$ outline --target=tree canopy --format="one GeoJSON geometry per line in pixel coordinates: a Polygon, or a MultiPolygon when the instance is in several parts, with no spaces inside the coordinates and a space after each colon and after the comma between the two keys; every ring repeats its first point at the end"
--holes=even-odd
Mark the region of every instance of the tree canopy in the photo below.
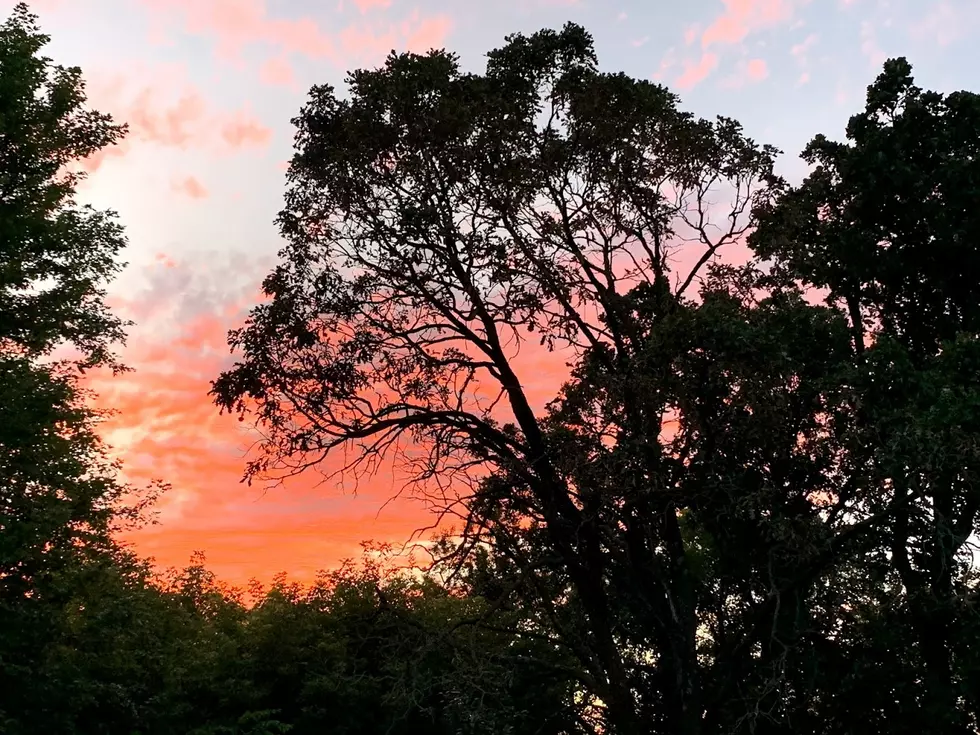
{"type": "Polygon", "coordinates": [[[93,427],[100,414],[89,406],[78,384],[76,368],[115,364],[110,347],[123,338],[123,323],[106,309],[104,288],[120,266],[115,257],[125,241],[112,214],[75,204],[75,190],[84,174],[71,170],[81,159],[116,141],[124,130],[105,115],[87,109],[80,70],[57,66],[39,53],[50,39],[39,31],[36,19],[22,3],[0,27],[0,316],[0,470],[3,480],[0,492],[0,584],[22,593],[38,570],[28,571],[34,562],[76,552],[89,541],[105,537],[114,502],[122,491],[93,427]],[[60,347],[67,358],[53,354],[60,347]]]}
{"type": "Polygon", "coordinates": [[[454,584],[530,616],[516,634],[550,637],[571,658],[582,710],[616,733],[803,732],[966,732],[977,715],[972,695],[975,579],[968,541],[976,529],[973,298],[965,264],[975,257],[977,96],[928,94],[914,87],[906,61],[889,60],[848,129],[849,145],[817,137],[803,154],[817,169],[797,188],[773,175],[774,150],[748,139],[734,120],[697,120],[661,85],[600,71],[588,32],[569,24],[563,30],[512,36],[488,55],[486,73],[464,73],[451,53],[392,54],[382,68],[352,72],[345,97],[329,86],[315,87],[300,115],[281,229],[288,243],[264,287],[268,298],[229,339],[240,361],[214,383],[215,400],[226,409],[254,413],[267,440],[246,474],[308,471],[341,445],[359,450],[346,472],[370,469],[382,454],[401,458],[430,499],[461,518],[437,562],[454,584]],[[534,405],[516,353],[535,346],[567,355],[573,368],[551,404],[534,405]],[[747,243],[753,254],[742,266],[719,259],[726,247],[747,243]],[[812,304],[812,288],[828,291],[825,304],[812,304]],[[872,682],[881,664],[890,672],[888,683],[872,682]]]}
{"type": "Polygon", "coordinates": [[[88,109],[80,68],[58,66],[40,52],[51,39],[38,28],[37,19],[22,2],[0,28],[0,237],[4,243],[0,258],[0,341],[6,350],[18,350],[37,356],[67,344],[77,349],[90,365],[106,362],[110,357],[107,347],[122,338],[124,324],[105,307],[104,286],[122,268],[116,257],[126,242],[112,212],[76,204],[76,187],[85,174],[73,167],[92,154],[119,141],[125,130],[107,115],[88,109]]]}
{"type": "Polygon", "coordinates": [[[122,338],[123,323],[106,309],[104,286],[119,268],[115,256],[125,242],[112,214],[75,204],[75,190],[83,175],[70,167],[115,140],[124,132],[109,117],[87,110],[80,70],[58,67],[40,53],[48,41],[24,3],[0,27],[0,692],[0,730],[21,733],[43,725],[37,720],[29,727],[19,714],[48,706],[57,687],[43,661],[57,649],[69,623],[64,608],[80,565],[100,563],[118,552],[110,533],[128,512],[120,503],[128,488],[117,480],[116,469],[94,429],[101,413],[91,407],[78,381],[78,368],[115,364],[110,347],[122,338]]]}

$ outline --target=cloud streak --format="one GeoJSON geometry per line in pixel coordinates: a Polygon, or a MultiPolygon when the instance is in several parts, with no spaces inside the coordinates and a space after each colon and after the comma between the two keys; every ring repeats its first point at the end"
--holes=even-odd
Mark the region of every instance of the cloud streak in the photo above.
{"type": "Polygon", "coordinates": [[[129,79],[118,74],[108,78],[96,76],[88,84],[90,104],[101,111],[110,113],[117,122],[127,123],[130,132],[119,145],[100,151],[86,160],[84,167],[89,172],[97,171],[106,161],[124,156],[136,146],[153,146],[183,150],[201,150],[220,155],[266,148],[272,139],[272,131],[246,107],[229,111],[211,106],[201,91],[187,82],[180,83],[181,91],[168,101],[167,86],[174,87],[175,75],[172,71],[162,71],[160,83],[144,86],[134,92],[129,79]]]}
{"type": "Polygon", "coordinates": [[[360,481],[356,497],[329,482],[321,485],[316,474],[294,479],[277,488],[249,487],[240,483],[247,453],[256,438],[247,424],[220,413],[207,397],[211,382],[231,361],[226,344],[227,329],[240,325],[248,307],[259,300],[257,281],[269,263],[239,259],[231,271],[224,258],[202,257],[181,262],[163,254],[140,274],[147,287],[125,299],[117,297],[113,305],[118,312],[139,322],[122,357],[135,371],[119,376],[97,375],[89,382],[104,404],[118,411],[100,430],[124,464],[125,478],[140,485],[161,478],[173,486],[158,504],[160,523],[124,537],[142,552],[154,556],[159,567],[184,565],[193,551],[205,551],[210,565],[225,581],[243,583],[254,576],[264,579],[284,570],[300,580],[311,581],[317,570],[334,566],[345,558],[358,555],[358,543],[366,539],[402,543],[412,530],[428,525],[430,519],[422,505],[405,498],[378,510],[400,490],[389,471],[360,481]],[[236,288],[228,288],[228,275],[236,281],[236,288]]]}
{"type": "Polygon", "coordinates": [[[173,182],[171,188],[176,192],[190,198],[199,200],[208,198],[209,194],[207,188],[195,177],[189,176],[173,182]]]}
{"type": "Polygon", "coordinates": [[[677,77],[674,83],[677,88],[685,91],[691,89],[706,79],[715,69],[718,65],[718,55],[711,52],[704,52],[696,62],[684,62],[683,67],[683,71],[679,77],[677,77]]]}
{"type": "Polygon", "coordinates": [[[789,19],[793,13],[789,0],[722,0],[725,7],[724,12],[717,16],[705,30],[701,37],[701,47],[706,49],[715,45],[731,45],[741,43],[750,33],[775,26],[789,19]]]}
{"type": "Polygon", "coordinates": [[[232,62],[242,61],[244,50],[256,46],[272,47],[274,55],[297,54],[312,59],[326,59],[341,67],[355,63],[376,63],[391,49],[423,52],[443,45],[452,26],[451,18],[445,14],[424,16],[416,9],[398,22],[378,17],[374,11],[387,9],[391,3],[380,0],[356,0],[355,6],[362,17],[336,31],[326,31],[318,18],[311,15],[290,18],[272,15],[265,0],[141,0],[157,23],[172,27],[176,23],[180,33],[212,38],[218,58],[232,62]]]}
{"type": "MultiPolygon", "coordinates": [[[[793,12],[792,0],[721,0],[723,10],[703,27],[697,23],[686,25],[684,32],[684,45],[690,49],[700,40],[700,56],[687,58],[681,63],[682,71],[674,81],[674,86],[683,91],[691,90],[712,75],[719,66],[722,54],[734,49],[744,50],[744,42],[753,33],[774,28],[791,19],[793,12]]],[[[740,66],[738,74],[727,78],[722,84],[729,87],[741,87],[747,83],[760,81],[768,76],[768,66],[765,59],[754,58],[740,66]]]]}

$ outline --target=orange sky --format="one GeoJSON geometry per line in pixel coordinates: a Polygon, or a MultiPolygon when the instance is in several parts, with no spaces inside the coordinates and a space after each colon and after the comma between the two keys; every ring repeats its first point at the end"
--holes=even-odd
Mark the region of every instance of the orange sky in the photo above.
{"type": "MultiPolygon", "coordinates": [[[[345,558],[360,557],[360,542],[371,540],[399,544],[431,538],[431,530],[413,538],[414,533],[431,525],[433,517],[418,500],[398,496],[403,486],[390,466],[381,468],[373,477],[329,477],[313,473],[285,481],[281,486],[240,484],[251,441],[249,423],[221,413],[206,398],[211,382],[231,361],[226,343],[227,330],[242,323],[245,303],[259,299],[255,293],[241,304],[182,322],[169,338],[161,341],[156,334],[135,328],[123,356],[136,372],[116,376],[102,375],[92,383],[101,404],[117,412],[103,427],[104,434],[125,461],[125,477],[140,486],[159,479],[173,486],[158,504],[159,523],[127,536],[141,553],[152,555],[161,566],[184,564],[192,551],[205,551],[210,566],[220,578],[241,585],[253,576],[265,580],[282,570],[300,580],[309,580],[319,569],[333,567],[345,558]]],[[[567,357],[550,353],[533,343],[524,345],[515,362],[531,399],[540,407],[554,397],[564,377],[567,357]]],[[[145,311],[147,300],[135,305],[118,300],[113,304],[119,313],[154,318],[145,311]]],[[[176,272],[181,266],[162,257],[156,267],[176,272]]]]}

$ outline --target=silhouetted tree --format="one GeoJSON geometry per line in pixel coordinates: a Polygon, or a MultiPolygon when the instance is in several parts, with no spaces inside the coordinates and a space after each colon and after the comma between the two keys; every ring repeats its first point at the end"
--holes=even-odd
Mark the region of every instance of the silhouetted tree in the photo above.
{"type": "MultiPolygon", "coordinates": [[[[304,465],[343,443],[359,443],[363,460],[410,440],[429,451],[417,467],[420,475],[448,481],[460,473],[505,471],[528,489],[521,513],[535,516],[580,608],[583,622],[565,642],[577,651],[592,688],[620,732],[644,732],[632,678],[645,653],[629,651],[607,579],[611,558],[603,519],[584,503],[548,433],[545,414],[534,411],[512,357],[529,332],[549,347],[569,349],[608,366],[629,388],[647,327],[630,294],[644,293],[661,310],[686,299],[703,265],[751,226],[747,211],[771,174],[773,151],[747,140],[733,121],[704,122],[678,110],[676,98],[661,86],[599,72],[587,32],[571,24],[562,31],[515,37],[490,55],[486,75],[463,74],[450,53],[392,56],[382,69],[351,74],[351,99],[341,101],[329,87],[316,87],[301,115],[282,229],[289,242],[282,264],[264,284],[271,302],[255,309],[246,328],[231,337],[245,359],[215,383],[216,399],[227,408],[242,408],[253,398],[268,437],[267,452],[249,470],[304,465]],[[689,240],[690,266],[678,274],[669,270],[682,238],[689,240]],[[708,202],[728,195],[729,206],[713,211],[708,202]]],[[[670,574],[657,589],[678,614],[664,619],[674,673],[661,677],[669,731],[697,730],[702,706],[697,662],[695,600],[674,503],[664,498],[663,513],[639,519],[648,554],[661,543],[670,574]]],[[[608,509],[617,508],[645,488],[623,486],[613,495],[597,495],[608,509]]],[[[631,425],[646,421],[637,402],[628,400],[631,425]]]]}
{"type": "Polygon", "coordinates": [[[109,312],[103,299],[105,286],[122,266],[116,257],[126,241],[113,213],[75,203],[76,186],[86,176],[77,166],[83,159],[119,141],[126,127],[114,124],[108,115],[87,109],[81,70],[59,66],[40,53],[51,39],[39,30],[37,19],[22,2],[0,28],[0,213],[0,342],[5,354],[45,355],[66,344],[80,352],[86,366],[111,362],[110,345],[123,338],[123,322],[109,312]]]}
{"type": "Polygon", "coordinates": [[[56,66],[40,53],[48,41],[24,3],[0,27],[0,692],[0,714],[5,732],[61,731],[59,684],[45,663],[69,625],[64,605],[71,596],[76,565],[117,551],[109,535],[113,522],[122,520],[119,500],[126,491],[94,430],[99,413],[90,408],[78,384],[78,368],[115,364],[109,348],[122,337],[122,323],[105,308],[103,287],[119,268],[115,256],[125,241],[111,214],[75,204],[74,193],[81,175],[71,170],[81,159],[115,142],[123,131],[106,116],[87,110],[79,70],[56,66]]]}
{"type": "Polygon", "coordinates": [[[854,147],[812,143],[823,165],[797,190],[772,176],[773,149],[757,146],[729,119],[708,123],[678,111],[676,97],[657,85],[599,72],[588,33],[571,24],[560,31],[513,37],[489,56],[486,74],[463,74],[451,53],[392,55],[380,70],[353,72],[348,99],[316,86],[300,116],[286,205],[278,220],[288,244],[264,288],[269,297],[229,339],[241,360],[213,384],[219,406],[257,416],[264,449],[247,468],[248,477],[308,470],[341,445],[358,450],[343,472],[370,469],[386,453],[404,460],[424,493],[465,519],[461,533],[443,545],[442,567],[462,590],[524,615],[513,631],[555,642],[580,696],[617,733],[922,731],[968,732],[976,654],[951,642],[976,640],[973,569],[963,553],[976,526],[972,479],[976,441],[971,291],[956,269],[975,257],[976,97],[915,93],[904,62],[889,62],[850,126],[854,147]],[[529,336],[573,361],[571,378],[545,411],[533,406],[514,355],[529,336]],[[751,232],[757,258],[742,268],[715,263],[719,249],[751,232]],[[826,306],[812,305],[805,291],[814,286],[831,290],[826,306]],[[890,667],[888,684],[872,692],[870,676],[884,664],[890,667]],[[940,635],[939,652],[926,650],[927,631],[940,635]]]}
{"type": "Polygon", "coordinates": [[[862,400],[851,425],[855,457],[866,464],[874,492],[892,511],[875,549],[886,561],[890,598],[881,614],[896,633],[893,648],[903,650],[907,678],[887,691],[893,718],[882,732],[915,727],[897,700],[915,701],[922,728],[934,732],[966,733],[977,718],[977,587],[973,543],[980,518],[980,411],[980,300],[975,274],[980,261],[980,95],[962,91],[945,95],[916,88],[907,60],[894,58],[868,90],[866,109],[849,120],[846,144],[817,136],[802,154],[816,169],[799,187],[782,187],[774,202],[760,209],[761,225],[750,241],[759,256],[771,260],[774,277],[826,290],[828,305],[848,318],[858,354],[853,382],[862,400]]]}

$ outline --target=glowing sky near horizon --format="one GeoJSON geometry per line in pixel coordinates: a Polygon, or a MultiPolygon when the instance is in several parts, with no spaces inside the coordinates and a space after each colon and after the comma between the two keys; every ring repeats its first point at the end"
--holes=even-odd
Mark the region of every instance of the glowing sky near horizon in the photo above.
{"type": "MultiPolygon", "coordinates": [[[[382,506],[398,489],[397,479],[382,473],[352,494],[307,478],[270,490],[239,484],[248,438],[235,418],[219,415],[206,396],[209,383],[230,360],[224,337],[257,299],[259,285],[281,245],[273,220],[280,206],[295,117],[311,84],[329,82],[341,88],[347,69],[379,64],[390,49],[420,51],[443,46],[459,53],[466,68],[480,69],[484,54],[510,33],[579,22],[593,33],[602,68],[661,81],[682,95],[684,107],[705,118],[724,113],[741,121],[752,138],[784,149],[780,172],[795,179],[804,170],[796,155],[816,132],[840,139],[848,116],[862,107],[864,91],[888,56],[908,56],[920,86],[943,91],[980,90],[980,66],[974,45],[980,38],[980,0],[690,0],[686,3],[633,0],[498,0],[492,3],[425,0],[39,0],[31,4],[53,41],[47,52],[59,63],[83,67],[92,105],[131,125],[128,141],[91,164],[94,170],[82,193],[86,200],[117,211],[129,235],[128,267],[111,292],[118,312],[136,322],[122,356],[135,372],[98,385],[102,403],[120,412],[106,430],[134,482],[158,477],[174,487],[159,503],[160,523],[134,536],[135,548],[164,566],[184,564],[195,549],[206,552],[209,566],[223,579],[239,583],[283,571],[300,580],[358,553],[361,540],[401,542],[429,520],[424,510],[408,499],[382,506]]],[[[557,389],[561,377],[538,369],[536,389],[544,395],[557,389]]],[[[5,17],[15,2],[0,0],[0,15],[5,17]]]]}

